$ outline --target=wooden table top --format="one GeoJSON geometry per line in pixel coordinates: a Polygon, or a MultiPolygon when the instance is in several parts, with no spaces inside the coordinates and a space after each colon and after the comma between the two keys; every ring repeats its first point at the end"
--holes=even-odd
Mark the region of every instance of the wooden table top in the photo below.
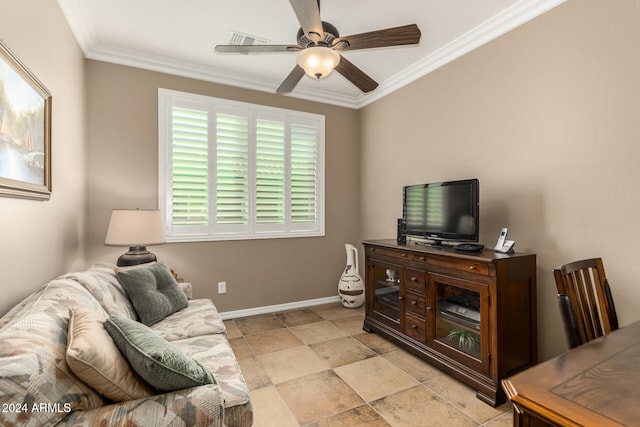
{"type": "Polygon", "coordinates": [[[559,356],[504,380],[503,385],[510,400],[514,403],[559,425],[574,426],[640,426],[640,320],[595,340],[573,349],[559,356]]]}

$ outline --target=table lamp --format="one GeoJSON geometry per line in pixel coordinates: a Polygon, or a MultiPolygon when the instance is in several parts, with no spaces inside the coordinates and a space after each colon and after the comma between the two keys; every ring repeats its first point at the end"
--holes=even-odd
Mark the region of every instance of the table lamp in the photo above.
{"type": "Polygon", "coordinates": [[[105,240],[105,246],[129,246],[129,251],[118,258],[117,266],[129,266],[152,262],[157,260],[156,256],[147,250],[145,246],[162,244],[166,242],[165,233],[161,214],[160,210],[128,209],[114,209],[112,213],[105,240]]]}

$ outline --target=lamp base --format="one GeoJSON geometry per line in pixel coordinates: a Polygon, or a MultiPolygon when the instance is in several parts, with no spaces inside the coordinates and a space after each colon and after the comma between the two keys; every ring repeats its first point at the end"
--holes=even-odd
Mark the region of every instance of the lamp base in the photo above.
{"type": "Polygon", "coordinates": [[[127,252],[119,257],[117,261],[117,266],[121,267],[138,265],[146,263],[158,261],[157,260],[156,256],[148,251],[145,246],[131,246],[127,252]]]}

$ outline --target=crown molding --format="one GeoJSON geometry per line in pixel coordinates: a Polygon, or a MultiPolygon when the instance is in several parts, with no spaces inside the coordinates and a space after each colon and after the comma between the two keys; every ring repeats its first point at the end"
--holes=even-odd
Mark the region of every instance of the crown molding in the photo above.
{"type": "MultiPolygon", "coordinates": [[[[285,96],[349,108],[358,109],[370,104],[435,70],[518,27],[565,2],[567,0],[521,0],[400,72],[381,82],[374,92],[354,96],[312,89],[300,88],[285,96]]],[[[270,93],[274,93],[273,83],[251,76],[234,73],[225,73],[200,65],[126,49],[105,45],[100,45],[88,22],[86,10],[82,0],[58,0],[75,37],[86,58],[221,84],[270,93]]]]}
{"type": "MultiPolygon", "coordinates": [[[[254,76],[243,75],[239,73],[229,74],[202,65],[178,61],[172,58],[154,55],[142,52],[105,45],[93,47],[84,56],[89,59],[111,63],[205,81],[247,89],[275,94],[273,82],[259,79],[254,76]]],[[[300,88],[293,93],[285,95],[300,99],[351,108],[358,108],[357,98],[337,93],[330,93],[319,90],[312,90],[300,88]]]]}

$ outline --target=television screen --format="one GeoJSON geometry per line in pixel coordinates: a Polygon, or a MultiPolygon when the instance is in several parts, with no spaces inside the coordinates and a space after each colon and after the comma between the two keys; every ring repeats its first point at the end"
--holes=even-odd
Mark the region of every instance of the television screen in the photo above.
{"type": "Polygon", "coordinates": [[[403,216],[406,234],[434,240],[438,242],[444,240],[477,242],[479,235],[479,181],[475,179],[404,186],[403,203],[403,216]]]}

